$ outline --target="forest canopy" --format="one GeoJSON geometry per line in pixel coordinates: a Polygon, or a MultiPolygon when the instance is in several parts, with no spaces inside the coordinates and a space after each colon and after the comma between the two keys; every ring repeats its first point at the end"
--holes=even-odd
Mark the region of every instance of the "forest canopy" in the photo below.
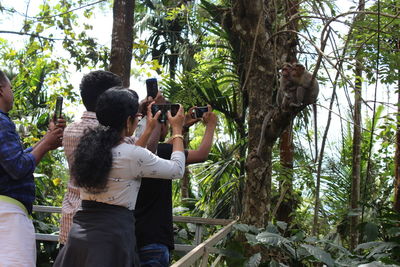
{"type": "MultiPolygon", "coordinates": [[[[79,93],[79,81],[86,72],[98,69],[110,70],[124,77],[124,85],[136,90],[143,99],[145,95],[145,79],[157,76],[163,93],[171,102],[180,103],[186,108],[210,104],[218,115],[218,124],[211,152],[206,162],[190,166],[184,179],[173,183],[174,215],[238,220],[233,233],[218,246],[224,250],[217,266],[310,266],[316,262],[332,266],[355,266],[370,263],[374,266],[400,266],[400,149],[400,106],[400,0],[338,0],[334,1],[298,0],[273,1],[251,0],[80,0],[0,1],[0,65],[12,82],[15,106],[10,114],[26,147],[33,145],[44,135],[57,96],[63,96],[66,104],[64,114],[69,124],[79,118],[83,109],[79,93]],[[313,109],[312,102],[284,109],[278,99],[285,63],[302,64],[319,85],[319,94],[313,109]],[[133,25],[118,24],[116,17],[133,17],[133,25]],[[122,40],[116,37],[117,25],[130,34],[122,40]],[[130,3],[130,10],[112,8],[123,2],[130,3]]],[[[59,149],[48,155],[35,171],[37,205],[61,206],[69,175],[63,150],[59,149]]],[[[59,215],[33,213],[36,232],[58,233],[59,215]]],[[[53,261],[57,251],[55,242],[38,242],[38,266],[46,266],[53,261]]],[[[199,147],[205,126],[199,123],[187,133],[187,148],[199,147]]],[[[189,226],[177,223],[175,228],[177,242],[190,244],[195,232],[189,226]]],[[[209,227],[203,233],[204,240],[219,229],[209,227]]],[[[183,256],[175,252],[174,261],[183,256]]],[[[211,256],[209,264],[218,257],[211,256]]],[[[289,102],[295,96],[287,96],[289,102]]]]}

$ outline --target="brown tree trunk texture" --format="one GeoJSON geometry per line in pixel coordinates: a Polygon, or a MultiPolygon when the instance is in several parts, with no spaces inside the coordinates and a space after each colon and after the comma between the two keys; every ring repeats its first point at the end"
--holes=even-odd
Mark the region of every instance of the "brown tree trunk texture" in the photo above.
{"type": "Polygon", "coordinates": [[[292,214],[296,206],[295,201],[293,198],[293,161],[294,157],[293,140],[293,128],[291,123],[282,134],[280,137],[280,158],[281,168],[280,172],[281,180],[279,184],[280,188],[280,197],[276,204],[276,219],[279,221],[283,221],[287,223],[291,222],[293,218],[292,214]]]}
{"type": "Polygon", "coordinates": [[[190,176],[189,178],[190,173],[187,167],[185,169],[184,175],[181,180],[181,198],[184,199],[190,198],[189,197],[189,192],[190,176]]]}
{"type": "Polygon", "coordinates": [[[354,214],[358,213],[360,197],[361,163],[361,109],[362,93],[361,95],[362,83],[361,79],[362,73],[362,62],[359,60],[357,60],[355,73],[356,77],[355,88],[354,116],[353,142],[352,161],[352,184],[351,189],[350,204],[351,212],[354,213],[350,217],[350,249],[354,250],[358,243],[358,234],[357,227],[359,219],[359,215],[354,214]]]}
{"type": "Polygon", "coordinates": [[[129,87],[130,83],[130,75],[132,55],[133,43],[133,28],[134,16],[135,0],[114,0],[113,13],[113,20],[112,39],[110,61],[110,71],[122,77],[124,87],[129,87]]]}
{"type": "MultiPolygon", "coordinates": [[[[396,143],[396,149],[394,163],[395,161],[395,172],[394,193],[394,210],[398,212],[400,212],[400,70],[398,70],[398,105],[397,122],[396,143]]],[[[400,42],[399,40],[399,45],[398,49],[400,49],[400,42]]]]}
{"type": "MultiPolygon", "coordinates": [[[[244,74],[241,81],[242,90],[246,91],[249,99],[248,134],[250,150],[256,148],[260,137],[262,121],[272,103],[272,94],[273,84],[265,81],[273,81],[274,68],[270,52],[266,48],[266,39],[265,18],[263,1],[259,0],[246,1],[242,0],[233,1],[232,18],[232,32],[240,38],[242,51],[246,51],[243,56],[244,62],[243,72],[244,74]]],[[[271,160],[272,146],[269,146],[263,155],[263,160],[253,160],[248,157],[246,166],[247,174],[245,181],[242,203],[243,203],[242,216],[243,222],[261,227],[265,225],[270,207],[271,175],[271,160]]]]}
{"type": "MultiPolygon", "coordinates": [[[[185,169],[184,175],[181,180],[181,200],[189,198],[190,182],[190,172],[188,168],[186,166],[185,169]]],[[[184,148],[187,149],[189,145],[190,141],[189,137],[189,133],[188,131],[184,133],[184,148]]]]}
{"type": "MultiPolygon", "coordinates": [[[[350,208],[352,213],[354,213],[350,217],[350,248],[352,252],[355,249],[358,243],[358,232],[357,228],[359,221],[359,216],[358,214],[360,198],[361,165],[361,122],[362,124],[361,116],[362,94],[362,83],[363,61],[362,57],[356,55],[356,63],[355,74],[356,78],[355,83],[355,87],[354,118],[353,141],[352,162],[352,181],[350,201],[350,208]]],[[[362,12],[365,8],[365,0],[360,0],[358,8],[362,12]]],[[[355,21],[359,21],[363,20],[363,16],[359,14],[355,21]]]]}
{"type": "MultiPolygon", "coordinates": [[[[293,185],[293,161],[294,157],[293,140],[293,125],[292,122],[280,137],[280,160],[282,169],[280,174],[285,183],[280,182],[280,188],[281,196],[284,194],[282,201],[278,201],[275,208],[277,210],[276,215],[276,219],[279,221],[283,221],[289,224],[293,218],[291,215],[296,208],[296,202],[294,198],[293,185]]],[[[296,34],[292,34],[292,42],[286,47],[288,56],[286,60],[288,62],[293,62],[297,61],[296,57],[298,40],[296,34]]],[[[299,1],[290,1],[286,2],[286,18],[294,17],[299,11],[299,1]]],[[[288,29],[296,31],[298,30],[298,20],[294,20],[288,25],[288,29]]]]}
{"type": "MultiPolygon", "coordinates": [[[[230,40],[240,39],[241,62],[243,73],[241,80],[242,89],[248,98],[249,107],[248,120],[248,146],[249,152],[246,163],[247,172],[243,192],[241,220],[246,223],[262,227],[268,222],[270,213],[271,187],[272,147],[282,132],[290,123],[300,109],[294,109],[290,111],[284,112],[273,106],[273,90],[276,84],[276,75],[274,58],[284,58],[283,54],[288,53],[281,49],[274,55],[272,43],[267,43],[267,36],[272,36],[272,26],[275,19],[274,1],[249,0],[234,0],[232,5],[231,22],[232,27],[229,29],[234,37],[230,40]],[[263,119],[268,113],[272,117],[267,126],[264,137],[266,141],[261,157],[257,156],[256,150],[260,139],[263,119]]],[[[280,43],[275,47],[285,47],[286,43],[280,43]]],[[[237,43],[233,43],[232,47],[237,47],[237,43]]]]}

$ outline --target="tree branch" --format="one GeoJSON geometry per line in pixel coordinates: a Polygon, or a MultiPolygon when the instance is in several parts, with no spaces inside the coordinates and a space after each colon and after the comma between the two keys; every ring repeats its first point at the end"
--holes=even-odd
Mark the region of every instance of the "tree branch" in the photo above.
{"type": "Polygon", "coordinates": [[[8,31],[0,30],[0,35],[1,33],[10,34],[14,34],[24,36],[24,35],[27,36],[35,37],[47,40],[55,41],[60,40],[65,40],[63,39],[47,37],[32,33],[19,32],[13,31],[8,31]]]}

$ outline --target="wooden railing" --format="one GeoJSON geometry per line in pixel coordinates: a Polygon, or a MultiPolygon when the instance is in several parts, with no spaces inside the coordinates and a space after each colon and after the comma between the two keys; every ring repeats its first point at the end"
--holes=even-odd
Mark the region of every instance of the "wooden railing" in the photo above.
{"type": "MultiPolygon", "coordinates": [[[[173,216],[173,222],[178,223],[190,223],[195,224],[195,233],[192,245],[182,244],[175,244],[175,250],[178,251],[187,252],[187,254],[171,266],[172,267],[207,266],[208,260],[209,253],[215,253],[219,254],[219,249],[214,247],[218,242],[228,235],[231,231],[233,226],[238,220],[216,219],[195,217],[179,216],[173,216]],[[220,225],[224,227],[205,241],[202,242],[203,225],[220,225]]],[[[45,206],[33,205],[33,212],[57,213],[61,213],[61,207],[45,206]]],[[[50,234],[36,233],[36,240],[43,241],[50,241],[57,242],[59,237],[57,234],[50,234]]],[[[221,259],[221,255],[219,255],[212,264],[211,266],[215,266],[221,259]]]]}

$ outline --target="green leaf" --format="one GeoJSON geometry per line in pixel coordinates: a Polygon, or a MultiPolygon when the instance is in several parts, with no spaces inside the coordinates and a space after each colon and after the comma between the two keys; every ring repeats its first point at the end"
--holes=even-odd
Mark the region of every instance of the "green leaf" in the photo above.
{"type": "Polygon", "coordinates": [[[363,228],[363,232],[365,236],[365,240],[368,242],[375,240],[378,238],[379,230],[377,225],[373,223],[367,222],[363,228]]]}
{"type": "Polygon", "coordinates": [[[279,234],[279,231],[277,227],[270,222],[269,221],[267,228],[266,226],[266,230],[267,232],[279,234]]]}
{"type": "Polygon", "coordinates": [[[400,227],[393,227],[391,228],[386,232],[391,236],[399,236],[400,234],[400,227]]]}
{"type": "Polygon", "coordinates": [[[378,246],[379,245],[383,242],[379,241],[375,241],[373,242],[368,242],[360,244],[356,247],[355,251],[363,249],[367,249],[378,246]]]}
{"type": "MultiPolygon", "coordinates": [[[[381,244],[376,247],[369,253],[367,257],[372,257],[376,258],[378,255],[376,254],[381,254],[381,253],[391,249],[400,245],[393,242],[381,242],[381,244]]],[[[379,257],[382,257],[382,255],[379,255],[379,257]]]]}
{"type": "Polygon", "coordinates": [[[266,245],[273,246],[279,246],[284,243],[291,243],[291,241],[283,237],[278,234],[267,232],[262,232],[256,236],[257,241],[266,245]]]}
{"type": "Polygon", "coordinates": [[[249,232],[249,225],[245,224],[235,224],[233,227],[237,230],[242,231],[240,232],[245,232],[245,233],[249,232]]]}
{"type": "Polygon", "coordinates": [[[287,223],[282,221],[277,221],[277,223],[276,223],[278,227],[284,231],[287,229],[287,223]]]}
{"type": "Polygon", "coordinates": [[[261,261],[262,258],[260,253],[257,253],[250,257],[250,258],[246,264],[244,265],[247,267],[258,267],[260,265],[261,261]]]}
{"type": "Polygon", "coordinates": [[[310,254],[311,255],[318,260],[328,265],[329,266],[334,266],[335,263],[330,254],[317,247],[311,245],[303,244],[302,243],[301,247],[305,248],[310,254]]]}
{"type": "Polygon", "coordinates": [[[255,235],[247,233],[245,233],[245,236],[248,242],[252,245],[254,245],[258,244],[258,241],[255,235]]]}

